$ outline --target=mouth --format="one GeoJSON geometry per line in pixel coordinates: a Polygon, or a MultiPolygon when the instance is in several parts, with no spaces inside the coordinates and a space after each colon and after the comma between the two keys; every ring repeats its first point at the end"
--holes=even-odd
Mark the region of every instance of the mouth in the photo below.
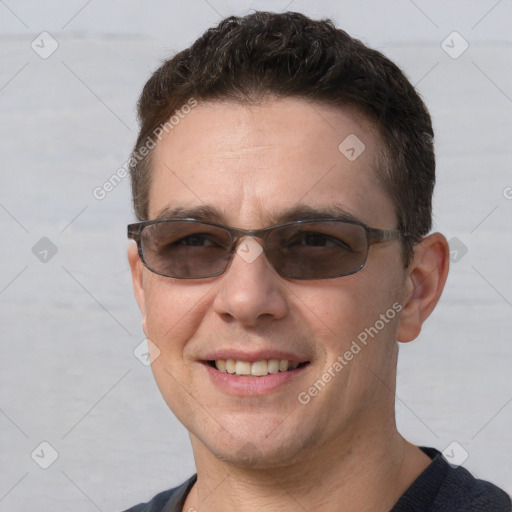
{"type": "Polygon", "coordinates": [[[289,372],[296,370],[311,363],[308,361],[292,361],[285,359],[263,359],[251,362],[252,361],[229,359],[217,359],[215,360],[205,361],[208,365],[222,373],[250,378],[259,378],[274,374],[289,372]]]}

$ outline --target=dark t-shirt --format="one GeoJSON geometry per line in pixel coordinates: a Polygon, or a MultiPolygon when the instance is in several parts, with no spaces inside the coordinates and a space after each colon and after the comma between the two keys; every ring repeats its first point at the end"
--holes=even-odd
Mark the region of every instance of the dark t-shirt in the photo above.
{"type": "MultiPolygon", "coordinates": [[[[432,460],[431,464],[424,470],[389,512],[512,512],[511,500],[505,492],[489,482],[476,479],[465,469],[461,467],[454,468],[448,464],[439,451],[432,448],[421,448],[432,460]]],[[[136,505],[124,512],[181,512],[187,495],[198,478],[194,476],[180,486],[156,495],[149,503],[136,505]]]]}

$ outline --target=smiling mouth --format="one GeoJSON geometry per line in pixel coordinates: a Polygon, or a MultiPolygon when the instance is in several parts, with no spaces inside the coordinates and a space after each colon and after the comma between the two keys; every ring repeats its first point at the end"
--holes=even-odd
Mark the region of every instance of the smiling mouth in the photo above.
{"type": "Polygon", "coordinates": [[[269,360],[260,360],[253,362],[230,359],[225,360],[220,359],[206,362],[214,368],[223,373],[245,377],[264,377],[270,374],[275,374],[281,372],[287,372],[295,370],[309,364],[309,361],[299,362],[293,362],[286,360],[271,359],[269,360]]]}

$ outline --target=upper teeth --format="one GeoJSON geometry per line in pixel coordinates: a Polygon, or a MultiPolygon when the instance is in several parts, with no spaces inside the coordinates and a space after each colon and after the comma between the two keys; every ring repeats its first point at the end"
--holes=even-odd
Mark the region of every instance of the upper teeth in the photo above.
{"type": "Polygon", "coordinates": [[[265,376],[269,374],[288,371],[295,369],[299,366],[299,362],[290,362],[287,360],[279,360],[275,359],[265,360],[260,360],[252,363],[247,361],[228,359],[226,360],[215,360],[216,368],[220,371],[226,373],[247,376],[265,376]]]}

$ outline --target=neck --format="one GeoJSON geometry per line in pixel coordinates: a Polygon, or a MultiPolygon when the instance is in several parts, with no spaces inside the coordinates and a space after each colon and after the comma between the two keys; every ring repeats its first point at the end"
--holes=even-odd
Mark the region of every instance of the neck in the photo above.
{"type": "Polygon", "coordinates": [[[192,438],[198,474],[198,479],[187,499],[184,510],[197,510],[202,512],[261,511],[287,510],[292,511],[317,510],[343,512],[388,511],[431,461],[423,452],[403,439],[397,432],[393,421],[393,428],[385,430],[380,427],[369,435],[355,437],[350,444],[332,443],[322,447],[316,447],[293,462],[283,467],[257,468],[240,467],[215,458],[197,438],[192,438]]]}

